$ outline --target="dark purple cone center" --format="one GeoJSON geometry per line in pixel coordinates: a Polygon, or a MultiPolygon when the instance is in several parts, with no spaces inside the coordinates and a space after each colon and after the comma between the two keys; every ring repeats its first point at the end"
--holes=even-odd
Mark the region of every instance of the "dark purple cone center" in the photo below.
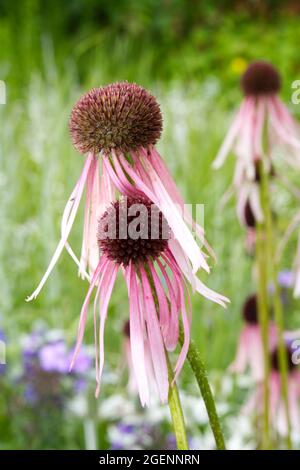
{"type": "Polygon", "coordinates": [[[246,300],[243,307],[243,316],[246,323],[251,324],[253,325],[258,324],[258,313],[257,296],[254,294],[246,299],[246,300]]]}
{"type": "Polygon", "coordinates": [[[137,198],[125,197],[111,204],[100,219],[98,229],[98,244],[101,252],[109,258],[126,267],[130,261],[136,264],[143,263],[157,258],[166,249],[170,233],[170,230],[165,218],[157,206],[153,204],[147,198],[137,198]]]}
{"type": "Polygon", "coordinates": [[[94,88],[80,98],[78,102],[73,107],[69,123],[71,138],[76,149],[83,153],[92,152],[96,153],[103,151],[107,154],[114,149],[124,152],[135,151],[142,147],[146,148],[150,145],[154,145],[160,137],[162,130],[162,117],[159,105],[155,98],[145,89],[135,84],[125,82],[121,82],[98,88],[94,88]]]}
{"type": "Polygon", "coordinates": [[[246,224],[247,227],[250,228],[255,228],[256,224],[256,220],[252,209],[250,204],[248,200],[245,206],[244,211],[244,217],[246,224]]]}
{"type": "Polygon", "coordinates": [[[280,76],[278,72],[274,66],[267,62],[263,61],[257,61],[250,64],[244,73],[241,79],[241,87],[243,91],[246,96],[254,96],[275,94],[279,92],[281,85],[281,81],[280,76]]]}
{"type": "Polygon", "coordinates": [[[128,338],[130,338],[130,322],[128,321],[126,321],[123,327],[123,331],[124,335],[128,338]]]}
{"type": "MultiPolygon", "coordinates": [[[[277,348],[272,352],[271,357],[271,363],[272,369],[279,372],[280,370],[280,363],[279,359],[278,348],[277,348]]],[[[285,346],[286,348],[287,362],[288,370],[291,371],[295,369],[297,365],[292,362],[292,356],[293,352],[290,346],[286,344],[285,346]]]]}

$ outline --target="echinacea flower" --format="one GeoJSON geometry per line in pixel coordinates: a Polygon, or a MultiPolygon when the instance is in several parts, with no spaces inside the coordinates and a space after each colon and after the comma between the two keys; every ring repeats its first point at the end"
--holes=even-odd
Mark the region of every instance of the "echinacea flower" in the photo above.
{"type": "MultiPolygon", "coordinates": [[[[281,435],[286,435],[288,429],[284,402],[282,396],[279,366],[278,350],[276,346],[271,353],[271,358],[270,391],[269,395],[270,405],[270,419],[274,429],[281,435]]],[[[300,414],[299,410],[300,402],[300,372],[296,364],[293,363],[292,356],[293,352],[288,342],[286,342],[286,347],[288,362],[288,391],[289,415],[291,423],[292,432],[300,433],[300,414]]],[[[244,411],[248,413],[260,411],[262,412],[263,406],[263,392],[262,385],[258,384],[256,389],[245,406],[244,411]]]]}
{"type": "MultiPolygon", "coordinates": [[[[240,335],[235,359],[229,368],[230,371],[236,373],[244,373],[249,366],[253,380],[260,382],[264,376],[264,358],[263,354],[261,333],[259,324],[258,313],[258,304],[257,297],[254,293],[246,299],[243,308],[243,317],[244,323],[240,335]]],[[[269,343],[270,351],[273,347],[277,337],[275,325],[270,321],[269,328],[269,343]]]]}
{"type": "Polygon", "coordinates": [[[263,217],[259,199],[257,180],[257,161],[263,161],[265,168],[272,172],[272,164],[275,154],[275,150],[279,147],[284,154],[285,159],[291,166],[299,168],[300,142],[300,135],[298,126],[281,100],[278,95],[281,85],[281,78],[275,67],[264,61],[257,61],[250,64],[244,73],[241,80],[241,87],[244,94],[244,98],[213,164],[216,169],[221,167],[230,151],[233,150],[237,158],[234,180],[234,186],[238,193],[240,209],[248,199],[257,221],[261,221],[263,217]],[[267,151],[264,147],[265,130],[266,129],[267,151]]]}
{"type": "Polygon", "coordinates": [[[108,204],[115,199],[116,189],[123,196],[145,195],[159,208],[166,218],[175,237],[168,247],[179,263],[179,255],[191,281],[197,286],[198,282],[194,276],[200,267],[209,272],[209,267],[205,256],[199,248],[189,226],[193,227],[197,235],[210,253],[213,253],[204,238],[204,230],[193,221],[191,215],[186,209],[176,186],[155,146],[161,134],[162,128],[162,115],[156,99],[145,89],[135,84],[121,82],[99,88],[94,88],[80,98],[73,108],[70,119],[69,127],[74,147],[86,156],[82,173],[73,190],[64,211],[61,224],[61,238],[49,265],[38,287],[27,300],[36,298],[54,267],[64,247],[65,247],[79,267],[79,274],[89,279],[96,268],[98,260],[98,248],[96,235],[98,218],[108,204]],[[86,189],[86,199],[82,247],[80,261],[67,242],[85,187],[86,189]]]}
{"type": "MultiPolygon", "coordinates": [[[[26,337],[23,348],[23,372],[21,380],[25,385],[25,399],[32,404],[36,404],[38,402],[53,401],[58,404],[62,404],[63,399],[66,394],[66,390],[63,386],[62,379],[69,371],[70,362],[73,355],[73,351],[69,349],[63,337],[55,331],[41,329],[39,330],[34,330],[30,335],[26,337]]],[[[74,390],[78,391],[78,384],[82,388],[86,373],[91,370],[92,362],[92,358],[83,347],[80,352],[75,366],[70,377],[72,380],[74,390]]]]}
{"type": "MultiPolygon", "coordinates": [[[[188,268],[182,269],[186,261],[178,244],[176,259],[172,250],[172,232],[167,219],[155,204],[136,190],[136,197],[123,197],[111,203],[106,209],[99,221],[97,235],[100,254],[100,258],[92,278],[81,312],[78,330],[77,342],[71,367],[73,367],[82,344],[89,305],[94,288],[96,288],[94,304],[94,323],[95,333],[97,397],[99,393],[104,361],[104,332],[108,306],[118,271],[123,273],[127,286],[129,301],[129,319],[131,359],[142,406],[149,403],[148,347],[150,353],[153,371],[161,402],[167,402],[169,383],[165,350],[174,350],[178,342],[179,328],[179,316],[181,312],[184,335],[184,342],[175,367],[175,381],[184,363],[189,346],[191,321],[189,297],[186,282],[189,278],[188,268]],[[100,316],[99,335],[97,333],[97,307],[99,303],[100,316]]],[[[224,306],[227,299],[201,284],[202,295],[224,306]]]]}

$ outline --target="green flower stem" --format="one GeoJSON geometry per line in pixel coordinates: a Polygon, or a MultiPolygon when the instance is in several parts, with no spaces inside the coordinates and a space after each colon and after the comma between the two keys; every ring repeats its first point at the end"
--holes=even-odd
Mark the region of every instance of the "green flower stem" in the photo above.
{"type": "MultiPolygon", "coordinates": [[[[187,358],[192,369],[196,379],[205,404],[210,424],[215,440],[216,446],[218,450],[225,450],[226,448],[223,434],[217,413],[214,398],[208,381],[206,368],[200,356],[200,354],[193,340],[191,340],[187,356],[187,358]]],[[[184,337],[182,329],[180,326],[180,331],[179,340],[182,346],[184,337]]]]}
{"type": "Polygon", "coordinates": [[[291,425],[289,411],[288,386],[288,369],[287,354],[284,339],[284,330],[283,313],[280,288],[278,281],[278,266],[276,258],[275,240],[273,226],[273,220],[269,194],[269,177],[268,172],[264,170],[262,162],[259,169],[261,178],[261,197],[262,207],[265,219],[265,230],[267,254],[269,262],[270,276],[274,287],[273,302],[275,321],[277,329],[278,340],[279,365],[281,380],[281,388],[284,404],[287,423],[287,445],[288,449],[292,449],[291,432],[291,425]]]}
{"type": "Polygon", "coordinates": [[[90,387],[87,392],[88,396],[87,403],[87,413],[83,421],[84,440],[85,444],[85,450],[97,450],[98,446],[97,425],[96,417],[97,415],[97,401],[95,400],[94,389],[90,387]]]}
{"type": "Polygon", "coordinates": [[[263,351],[264,370],[263,391],[263,416],[262,439],[262,449],[271,449],[269,424],[270,422],[269,403],[270,393],[269,389],[270,367],[269,340],[269,312],[267,286],[267,269],[265,257],[265,241],[263,225],[258,223],[256,231],[256,259],[258,275],[258,309],[263,351]]]}
{"type": "Polygon", "coordinates": [[[178,389],[176,383],[172,383],[173,377],[173,373],[169,358],[166,352],[166,357],[167,361],[169,377],[169,388],[168,403],[172,420],[173,428],[176,440],[177,448],[179,450],[189,450],[187,438],[184,418],[181,404],[178,389]]]}

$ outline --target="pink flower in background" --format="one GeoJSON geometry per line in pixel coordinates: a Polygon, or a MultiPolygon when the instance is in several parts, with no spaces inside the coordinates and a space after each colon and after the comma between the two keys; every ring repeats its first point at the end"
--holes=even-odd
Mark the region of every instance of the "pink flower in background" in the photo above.
{"type": "MultiPolygon", "coordinates": [[[[258,313],[257,296],[254,294],[247,298],[243,307],[243,315],[244,323],[240,335],[235,359],[229,368],[230,371],[236,373],[244,373],[249,366],[251,375],[254,380],[260,382],[264,376],[264,362],[262,346],[262,341],[259,323],[258,322],[258,313]]],[[[272,350],[276,342],[277,337],[275,325],[271,322],[269,326],[269,342],[270,350],[272,350]]]]}
{"type": "Polygon", "coordinates": [[[38,287],[27,300],[31,300],[37,297],[56,263],[64,247],[65,247],[79,267],[79,274],[88,279],[94,272],[98,263],[97,220],[109,203],[114,200],[117,192],[124,196],[133,197],[137,195],[147,197],[159,208],[166,218],[173,235],[169,245],[169,250],[196,290],[202,289],[195,275],[200,268],[209,272],[207,257],[199,248],[189,227],[193,227],[200,240],[206,247],[209,253],[214,254],[204,238],[204,230],[192,220],[190,213],[184,209],[184,203],[175,184],[158,152],[154,146],[161,135],[162,127],[162,115],[156,99],[147,91],[138,85],[122,82],[91,90],[80,98],[73,108],[69,124],[71,135],[75,148],[86,155],[83,171],[69,199],[63,214],[61,225],[61,238],[49,265],[38,287]],[[81,256],[79,260],[67,242],[85,187],[86,198],[81,256]]]}
{"type": "Polygon", "coordinates": [[[238,195],[238,209],[241,214],[248,199],[257,221],[262,221],[262,213],[259,200],[257,180],[257,161],[262,160],[272,173],[272,163],[275,157],[276,150],[279,149],[287,162],[294,167],[300,168],[300,135],[299,128],[287,109],[278,96],[281,85],[281,81],[278,71],[269,63],[262,61],[257,61],[250,64],[241,79],[241,86],[245,96],[212,166],[217,169],[221,167],[230,151],[234,152],[237,158],[233,185],[238,195]],[[267,154],[265,150],[263,141],[265,128],[267,132],[267,154]]]}
{"type": "Polygon", "coordinates": [[[246,250],[249,255],[253,255],[255,250],[256,238],[256,227],[257,221],[254,214],[248,199],[248,201],[244,205],[243,210],[238,211],[238,215],[240,224],[246,228],[247,235],[246,236],[246,250]]]}
{"type": "MultiPolygon", "coordinates": [[[[176,258],[172,249],[172,231],[164,214],[147,197],[138,195],[140,191],[136,190],[136,197],[123,197],[110,204],[100,219],[97,234],[100,257],[81,311],[78,332],[77,342],[71,367],[75,364],[83,339],[89,304],[93,290],[96,289],[94,304],[94,325],[95,333],[97,396],[99,392],[104,362],[104,331],[110,297],[119,271],[123,274],[127,285],[130,313],[129,318],[131,360],[142,405],[148,404],[150,399],[149,386],[149,369],[148,364],[150,356],[157,389],[162,403],[167,401],[169,384],[165,350],[174,350],[178,342],[179,324],[179,315],[181,315],[184,333],[184,343],[176,363],[174,380],[176,379],[184,363],[189,346],[191,317],[189,294],[186,282],[189,278],[189,270],[185,267],[186,259],[179,243],[176,247],[176,258]],[[98,336],[97,329],[97,306],[99,306],[100,323],[98,336]]],[[[198,280],[197,289],[207,298],[224,306],[227,299],[209,289],[198,280]]]]}
{"type": "MultiPolygon", "coordinates": [[[[279,368],[278,351],[276,347],[272,350],[271,359],[270,392],[270,419],[274,429],[281,435],[287,435],[287,424],[284,404],[281,393],[281,384],[279,368]]],[[[300,402],[300,372],[296,365],[292,360],[292,356],[293,352],[288,343],[286,344],[288,360],[288,378],[289,410],[289,414],[293,431],[299,435],[300,433],[300,414],[299,410],[300,402]]],[[[262,412],[263,408],[263,389],[261,384],[258,384],[256,389],[245,406],[243,412],[248,413],[262,412]]]]}
{"type": "Polygon", "coordinates": [[[63,374],[68,372],[68,355],[67,348],[66,344],[64,340],[59,340],[54,342],[50,342],[42,346],[38,352],[39,360],[42,369],[48,372],[58,372],[63,374]]]}

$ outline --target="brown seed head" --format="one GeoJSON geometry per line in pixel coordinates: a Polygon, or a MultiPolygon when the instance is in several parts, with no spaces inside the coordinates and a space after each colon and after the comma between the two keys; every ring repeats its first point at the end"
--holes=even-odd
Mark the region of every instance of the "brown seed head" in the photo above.
{"type": "MultiPolygon", "coordinates": [[[[296,363],[295,365],[292,361],[293,350],[289,344],[285,344],[286,353],[287,357],[287,361],[288,371],[290,371],[290,372],[296,368],[296,363]]],[[[279,354],[278,348],[277,346],[273,352],[272,351],[271,358],[271,363],[272,369],[279,372],[280,371],[279,354]]]]}
{"type": "Polygon", "coordinates": [[[255,294],[249,296],[246,300],[243,307],[243,315],[245,322],[249,324],[254,325],[258,323],[258,313],[257,298],[255,294]]]}
{"type": "Polygon", "coordinates": [[[254,96],[275,94],[278,93],[281,87],[281,79],[279,74],[275,67],[269,63],[264,61],[255,61],[248,66],[241,79],[241,87],[243,91],[246,96],[254,96]]]}
{"type": "Polygon", "coordinates": [[[157,258],[166,248],[170,234],[170,230],[165,218],[156,205],[152,204],[151,200],[144,198],[127,198],[125,197],[111,204],[100,219],[98,227],[98,243],[100,251],[110,259],[125,267],[132,261],[135,264],[143,263],[157,258]]]}
{"type": "Polygon", "coordinates": [[[162,117],[159,105],[155,98],[145,89],[135,84],[125,82],[121,82],[98,88],[94,88],[80,98],[78,102],[73,107],[69,123],[72,141],[76,149],[82,153],[92,152],[97,153],[101,151],[108,152],[114,149],[124,152],[134,151],[141,147],[146,147],[151,144],[155,144],[160,137],[162,130],[162,117]]]}

